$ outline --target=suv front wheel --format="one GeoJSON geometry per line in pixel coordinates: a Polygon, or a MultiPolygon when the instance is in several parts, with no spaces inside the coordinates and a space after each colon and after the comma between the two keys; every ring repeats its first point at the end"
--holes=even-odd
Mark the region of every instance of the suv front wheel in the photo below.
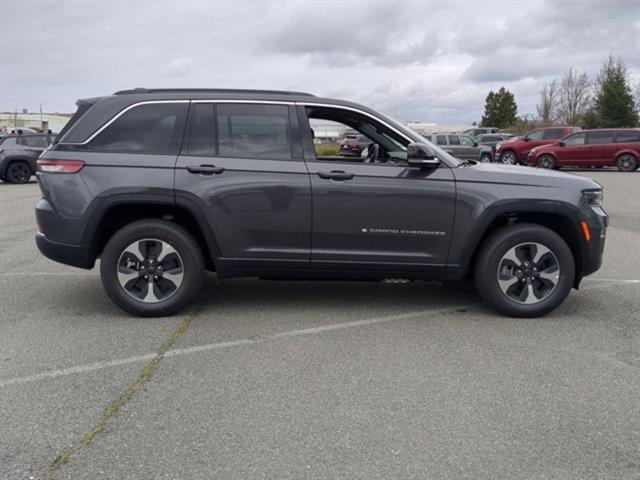
{"type": "Polygon", "coordinates": [[[553,231],[540,225],[523,223],[502,228],[494,233],[483,243],[474,268],[476,288],[485,301],[495,309],[507,315],[517,317],[535,317],[545,315],[559,306],[567,297],[574,281],[575,265],[572,253],[565,241],[553,231]]]}
{"type": "Polygon", "coordinates": [[[193,302],[201,290],[204,280],[204,261],[201,249],[191,234],[184,228],[174,223],[162,220],[149,219],[137,221],[125,226],[112,236],[103,250],[100,267],[102,283],[110,299],[123,310],[138,316],[164,316],[176,313],[193,302]]]}
{"type": "Polygon", "coordinates": [[[518,163],[518,159],[514,151],[509,150],[504,152],[503,152],[500,157],[500,161],[504,164],[511,165],[517,165],[518,163]]]}

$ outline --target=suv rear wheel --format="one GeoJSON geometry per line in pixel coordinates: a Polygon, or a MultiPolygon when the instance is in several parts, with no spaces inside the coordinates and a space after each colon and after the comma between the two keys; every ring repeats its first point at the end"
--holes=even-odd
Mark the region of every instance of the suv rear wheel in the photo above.
{"type": "Polygon", "coordinates": [[[638,168],[637,159],[631,154],[623,154],[618,157],[616,164],[619,171],[630,172],[634,171],[638,168]]]}
{"type": "Polygon", "coordinates": [[[111,237],[103,251],[100,266],[102,283],[110,299],[123,310],[138,316],[162,316],[174,314],[193,302],[200,291],[204,281],[204,261],[201,249],[191,234],[179,225],[163,220],[148,219],[134,222],[122,228],[111,237]]]}
{"type": "Polygon", "coordinates": [[[475,282],[477,290],[487,303],[504,314],[516,317],[535,317],[545,315],[559,306],[569,294],[575,276],[575,265],[571,251],[565,241],[557,234],[548,228],[534,224],[517,224],[497,230],[483,244],[475,265],[475,282]]]}
{"type": "Polygon", "coordinates": [[[5,177],[7,182],[12,183],[19,184],[23,184],[28,182],[32,174],[31,169],[27,163],[23,161],[14,161],[8,166],[5,177]]]}

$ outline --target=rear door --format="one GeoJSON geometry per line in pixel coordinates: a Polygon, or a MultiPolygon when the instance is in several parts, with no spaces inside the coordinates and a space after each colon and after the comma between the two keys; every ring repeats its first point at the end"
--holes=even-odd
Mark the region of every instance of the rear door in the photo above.
{"type": "Polygon", "coordinates": [[[309,268],[311,233],[311,190],[309,176],[303,159],[295,108],[287,103],[271,102],[194,101],[191,106],[190,117],[182,151],[177,160],[175,175],[175,191],[178,204],[193,205],[202,213],[215,238],[220,256],[217,267],[223,270],[234,270],[237,275],[244,270],[255,270],[257,265],[267,269],[282,268],[309,268]]]}

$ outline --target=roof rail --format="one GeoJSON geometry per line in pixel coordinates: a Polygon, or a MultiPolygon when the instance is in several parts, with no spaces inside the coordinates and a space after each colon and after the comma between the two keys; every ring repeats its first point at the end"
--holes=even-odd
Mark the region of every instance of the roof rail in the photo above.
{"type": "Polygon", "coordinates": [[[144,88],[135,88],[133,89],[123,90],[115,92],[114,95],[140,94],[155,93],[234,93],[257,94],[270,94],[300,96],[315,96],[312,94],[303,92],[274,90],[242,89],[202,88],[154,88],[150,89],[144,88]]]}

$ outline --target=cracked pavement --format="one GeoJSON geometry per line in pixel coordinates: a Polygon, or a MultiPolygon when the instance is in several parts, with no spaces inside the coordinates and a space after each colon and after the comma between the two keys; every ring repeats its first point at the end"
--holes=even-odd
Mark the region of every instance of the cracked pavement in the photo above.
{"type": "Polygon", "coordinates": [[[196,306],[178,317],[155,319],[134,318],[119,311],[104,296],[96,270],[88,272],[53,263],[38,253],[33,240],[33,208],[39,195],[36,184],[0,186],[0,479],[44,479],[56,458],[78,445],[66,463],[55,466],[51,479],[210,479],[341,479],[457,479],[540,478],[569,479],[640,479],[640,210],[636,196],[640,173],[587,172],[605,186],[605,207],[611,217],[604,265],[552,315],[539,319],[509,319],[487,310],[468,283],[446,285],[422,282],[389,285],[367,282],[269,282],[250,279],[217,281],[212,275],[196,306]],[[104,417],[106,409],[126,397],[85,444],[81,441],[104,417]],[[173,335],[174,341],[150,372],[144,370],[173,335]]]}

